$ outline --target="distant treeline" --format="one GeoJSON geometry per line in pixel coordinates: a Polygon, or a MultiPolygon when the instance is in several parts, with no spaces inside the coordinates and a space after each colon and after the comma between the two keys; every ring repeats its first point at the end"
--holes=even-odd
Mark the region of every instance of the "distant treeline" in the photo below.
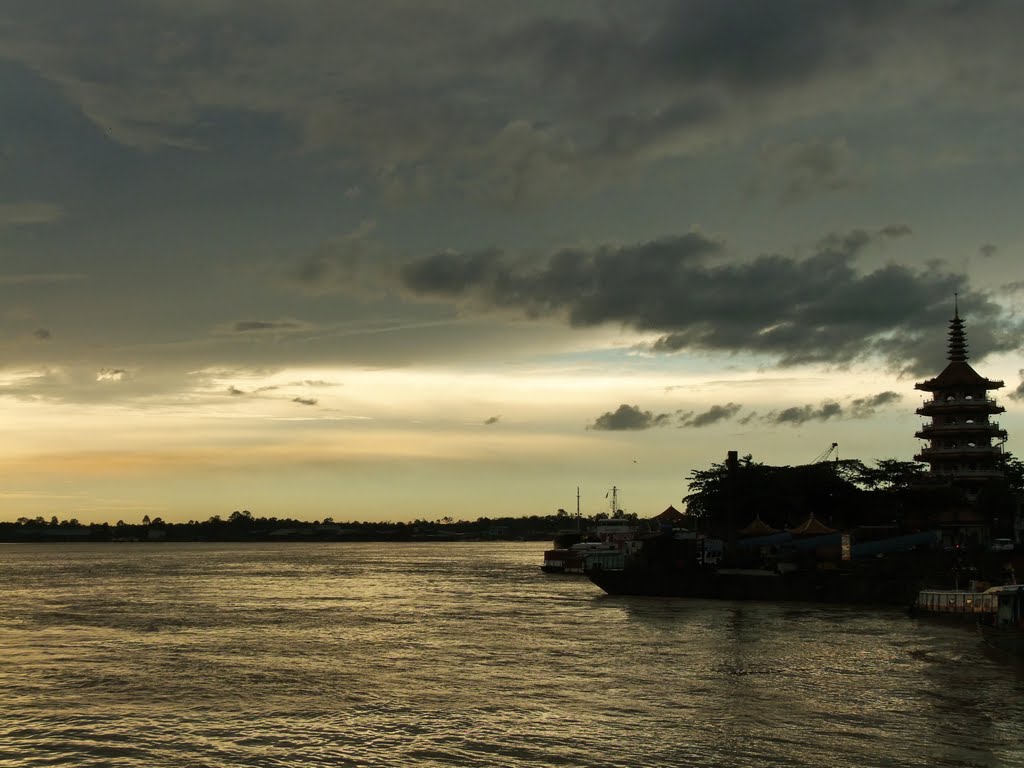
{"type": "MultiPolygon", "coordinates": [[[[975,501],[969,503],[954,486],[935,482],[920,463],[884,459],[869,465],[857,460],[829,461],[791,467],[763,465],[744,455],[731,471],[724,463],[713,463],[709,469],[691,471],[685,505],[689,527],[720,537],[758,520],[777,529],[793,528],[812,515],[822,523],[838,529],[888,528],[901,532],[928,529],[945,510],[960,510],[970,505],[989,525],[994,536],[1012,536],[1024,493],[1024,463],[1008,453],[1003,457],[1004,477],[989,481],[975,501]]],[[[336,521],[330,517],[312,522],[289,518],[257,517],[248,510],[234,511],[224,518],[216,514],[206,520],[171,523],[145,516],[137,523],[128,522],[81,524],[75,519],[66,520],[23,517],[14,522],[0,523],[0,541],[285,541],[550,540],[559,532],[586,527],[610,516],[606,512],[578,519],[561,509],[556,514],[497,518],[481,517],[471,522],[448,517],[397,522],[336,521]]],[[[642,516],[648,519],[660,512],[660,508],[642,516]]],[[[624,516],[638,519],[636,512],[624,516]]]]}
{"type": "Polygon", "coordinates": [[[391,522],[336,521],[332,518],[310,521],[289,518],[259,517],[245,509],[223,517],[215,514],[206,520],[172,523],[145,515],[138,524],[124,521],[84,524],[75,519],[20,518],[14,522],[0,522],[0,542],[45,541],[282,541],[291,540],[344,541],[489,540],[548,540],[559,532],[581,527],[608,517],[605,512],[578,520],[563,510],[551,515],[495,518],[482,517],[472,521],[444,517],[440,519],[391,522]]]}

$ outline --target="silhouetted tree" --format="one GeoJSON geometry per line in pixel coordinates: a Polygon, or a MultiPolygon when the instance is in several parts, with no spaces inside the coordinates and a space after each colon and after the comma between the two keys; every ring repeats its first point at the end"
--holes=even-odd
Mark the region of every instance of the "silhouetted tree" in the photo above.
{"type": "Polygon", "coordinates": [[[911,461],[903,461],[895,459],[883,459],[875,462],[875,467],[868,467],[860,462],[855,463],[860,466],[850,479],[860,486],[869,490],[898,490],[907,488],[919,481],[927,475],[927,469],[922,463],[911,461]]]}
{"type": "Polygon", "coordinates": [[[719,536],[726,534],[730,503],[735,527],[741,528],[757,516],[770,525],[781,528],[797,525],[812,514],[827,525],[846,526],[858,523],[856,512],[862,491],[852,478],[857,477],[861,464],[855,461],[825,462],[794,467],[788,466],[776,467],[754,462],[748,454],[731,474],[724,462],[712,464],[709,470],[692,470],[689,481],[690,492],[683,500],[687,506],[687,514],[696,519],[701,529],[719,536]]]}
{"type": "Polygon", "coordinates": [[[1004,462],[1003,469],[1005,478],[1010,489],[1018,494],[1024,492],[1024,463],[1010,452],[1004,453],[1004,462]]]}

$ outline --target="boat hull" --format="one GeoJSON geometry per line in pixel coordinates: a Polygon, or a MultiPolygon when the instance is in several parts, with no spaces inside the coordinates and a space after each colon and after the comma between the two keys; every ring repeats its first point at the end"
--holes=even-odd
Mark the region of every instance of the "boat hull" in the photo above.
{"type": "Polygon", "coordinates": [[[593,570],[586,573],[592,582],[610,595],[628,595],[736,600],[789,601],[843,603],[887,604],[905,607],[912,603],[915,592],[908,584],[888,579],[873,580],[842,572],[796,572],[783,574],[767,571],[736,569],[691,568],[674,572],[641,569],[593,570]]]}

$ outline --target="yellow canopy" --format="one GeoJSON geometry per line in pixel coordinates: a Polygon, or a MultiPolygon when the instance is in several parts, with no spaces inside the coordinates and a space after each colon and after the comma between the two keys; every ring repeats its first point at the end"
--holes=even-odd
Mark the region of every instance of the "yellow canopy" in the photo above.
{"type": "Polygon", "coordinates": [[[797,536],[802,535],[824,535],[838,532],[835,529],[831,528],[816,520],[812,513],[807,520],[795,528],[791,529],[790,533],[797,536]]]}
{"type": "Polygon", "coordinates": [[[739,534],[745,536],[761,536],[774,534],[780,531],[763,522],[758,514],[753,521],[744,528],[739,531],[739,534]]]}

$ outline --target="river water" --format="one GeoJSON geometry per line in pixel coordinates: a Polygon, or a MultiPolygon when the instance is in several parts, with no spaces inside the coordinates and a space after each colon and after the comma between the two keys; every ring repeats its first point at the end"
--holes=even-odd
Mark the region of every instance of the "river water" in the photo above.
{"type": "Polygon", "coordinates": [[[542,543],[330,544],[0,544],[0,766],[97,766],[206,768],[356,766],[1024,766],[1024,667],[988,648],[969,629],[916,622],[893,610],[605,596],[584,578],[541,574],[542,543]]]}

